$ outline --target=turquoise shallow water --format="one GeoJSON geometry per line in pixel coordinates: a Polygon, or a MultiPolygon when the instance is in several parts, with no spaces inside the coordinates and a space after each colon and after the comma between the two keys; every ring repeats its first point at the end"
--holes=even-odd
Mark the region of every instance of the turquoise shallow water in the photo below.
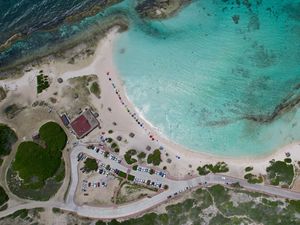
{"type": "Polygon", "coordinates": [[[204,151],[213,154],[229,156],[237,156],[266,154],[284,145],[300,139],[300,111],[295,109],[267,123],[256,122],[245,118],[250,117],[261,118],[272,114],[277,106],[284,101],[299,97],[300,91],[297,86],[300,82],[300,1],[249,1],[252,6],[239,5],[234,1],[217,1],[196,1],[186,8],[177,16],[168,20],[151,22],[140,22],[133,21],[131,29],[121,36],[115,47],[115,60],[127,90],[128,96],[149,121],[170,139],[194,150],[204,151]],[[236,25],[232,18],[235,14],[240,19],[236,25]]]}
{"type": "Polygon", "coordinates": [[[270,119],[280,104],[285,104],[291,100],[300,98],[300,0],[209,0],[205,1],[195,0],[172,19],[157,21],[149,21],[139,18],[134,9],[136,1],[127,0],[93,16],[71,24],[63,22],[65,17],[80,12],[103,1],[82,0],[74,1],[28,1],[14,1],[8,3],[0,2],[0,29],[1,33],[0,42],[4,41],[14,33],[19,32],[27,35],[25,39],[14,43],[10,48],[0,52],[0,67],[22,58],[41,55],[54,49],[61,44],[92,33],[101,26],[103,19],[120,13],[130,20],[129,32],[122,33],[119,40],[115,45],[114,59],[124,81],[129,98],[151,123],[169,138],[196,151],[202,151],[217,155],[232,156],[259,155],[268,153],[282,146],[300,139],[300,113],[297,106],[266,123],[256,122],[248,118],[262,119],[266,120],[270,119]],[[45,32],[48,27],[57,28],[45,32]]]}

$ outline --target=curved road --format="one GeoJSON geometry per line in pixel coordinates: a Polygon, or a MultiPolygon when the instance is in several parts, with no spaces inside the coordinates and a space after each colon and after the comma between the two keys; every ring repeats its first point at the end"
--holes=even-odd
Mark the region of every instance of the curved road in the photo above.
{"type": "Polygon", "coordinates": [[[130,173],[145,180],[149,179],[158,181],[169,186],[168,190],[166,190],[150,198],[144,198],[135,202],[118,206],[108,207],[96,207],[84,205],[82,206],[77,206],[74,201],[74,196],[78,180],[77,163],[77,156],[79,152],[84,152],[103,161],[107,160],[113,169],[114,167],[125,170],[126,167],[102,156],[101,154],[85,148],[84,146],[77,146],[72,151],[70,156],[72,164],[72,182],[69,190],[68,197],[65,203],[53,201],[43,202],[32,202],[19,205],[12,207],[0,212],[0,218],[11,214],[20,209],[27,209],[39,207],[50,208],[54,207],[73,212],[85,217],[106,219],[126,217],[146,211],[168,200],[168,196],[172,196],[176,193],[182,192],[186,187],[193,188],[200,186],[219,184],[226,185],[234,183],[238,183],[247,190],[254,191],[284,198],[291,199],[300,200],[300,193],[294,192],[290,190],[279,188],[272,186],[256,184],[249,184],[247,181],[240,179],[223,175],[214,174],[193,178],[186,180],[173,180],[166,177],[164,178],[154,175],[150,175],[146,173],[137,171],[131,171],[130,173]]]}

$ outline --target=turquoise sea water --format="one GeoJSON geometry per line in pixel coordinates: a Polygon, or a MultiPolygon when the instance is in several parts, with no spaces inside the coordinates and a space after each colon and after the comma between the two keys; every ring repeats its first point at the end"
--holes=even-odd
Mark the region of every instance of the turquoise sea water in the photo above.
{"type": "Polygon", "coordinates": [[[165,21],[147,22],[143,24],[133,23],[131,29],[122,35],[115,48],[115,60],[125,85],[129,97],[146,118],[165,135],[176,142],[192,149],[219,155],[236,156],[266,154],[284,145],[300,139],[300,111],[295,109],[268,123],[260,123],[245,118],[248,117],[270,116],[279,104],[299,96],[300,70],[300,1],[249,1],[252,6],[239,5],[234,1],[196,1],[186,8],[177,16],[165,21]],[[236,25],[232,18],[235,14],[240,18],[236,25]],[[121,49],[126,50],[123,54],[121,49]]]}
{"type": "Polygon", "coordinates": [[[291,100],[300,98],[300,0],[250,0],[246,1],[232,0],[209,0],[205,1],[195,0],[177,15],[168,20],[150,21],[139,18],[134,9],[136,1],[126,0],[96,15],[71,24],[62,22],[65,17],[88,8],[97,1],[84,0],[72,1],[34,1],[25,0],[21,1],[10,1],[11,4],[0,2],[1,9],[0,20],[1,42],[17,31],[28,34],[27,38],[14,44],[7,50],[0,52],[0,67],[17,59],[53,49],[59,44],[66,42],[79,35],[85,35],[90,31],[98,29],[103,18],[120,13],[128,18],[130,22],[129,30],[121,35],[115,46],[114,60],[125,84],[129,98],[151,123],[170,139],[193,150],[227,156],[240,156],[266,154],[284,145],[300,139],[300,113],[297,107],[272,119],[275,110],[282,104],[286,104],[291,100]],[[254,121],[253,118],[269,121],[264,123],[254,121]],[[49,31],[42,29],[59,26],[49,31]]]}

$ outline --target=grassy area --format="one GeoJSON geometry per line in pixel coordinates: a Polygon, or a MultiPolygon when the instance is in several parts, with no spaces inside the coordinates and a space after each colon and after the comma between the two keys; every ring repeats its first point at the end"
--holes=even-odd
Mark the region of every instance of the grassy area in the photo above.
{"type": "Polygon", "coordinates": [[[161,158],[161,154],[159,149],[155,149],[153,153],[148,155],[147,159],[147,163],[150,164],[154,164],[152,165],[157,166],[162,162],[161,158]]]}
{"type": "Polygon", "coordinates": [[[126,179],[127,175],[128,174],[122,171],[119,171],[118,174],[119,177],[126,179]]]}
{"type": "Polygon", "coordinates": [[[94,94],[95,96],[99,98],[101,93],[100,88],[98,82],[94,81],[91,85],[90,88],[90,92],[94,94]]]}
{"type": "Polygon", "coordinates": [[[19,176],[22,180],[22,187],[25,188],[36,189],[40,188],[44,186],[47,179],[53,176],[61,165],[61,161],[62,151],[67,141],[67,137],[65,133],[61,127],[56,123],[52,122],[48,122],[41,127],[39,131],[41,141],[43,144],[43,146],[31,141],[22,142],[18,147],[15,159],[12,165],[12,169],[17,172],[19,176]]]}
{"type": "Polygon", "coordinates": [[[272,160],[274,161],[270,161],[270,166],[267,167],[267,175],[269,180],[272,185],[290,185],[292,182],[294,178],[294,167],[292,164],[282,161],[276,161],[272,160]]]}
{"type": "Polygon", "coordinates": [[[0,124],[0,157],[8,155],[11,151],[12,146],[17,140],[17,136],[13,130],[11,128],[4,124],[0,124]]]}
{"type": "Polygon", "coordinates": [[[283,225],[300,224],[299,212],[300,208],[300,201],[286,201],[280,198],[268,197],[262,194],[249,192],[239,188],[233,189],[229,189],[219,185],[216,185],[205,189],[199,189],[195,191],[186,199],[179,203],[170,205],[166,207],[165,213],[159,214],[153,213],[149,213],[139,218],[135,218],[119,222],[116,219],[109,222],[100,221],[96,224],[103,225],[101,224],[112,225],[118,224],[123,225],[151,225],[155,224],[166,225],[199,224],[214,225],[218,225],[222,224],[227,225],[238,225],[242,224],[246,225],[255,224],[273,225],[278,224],[283,225]]]}
{"type": "Polygon", "coordinates": [[[289,203],[289,207],[299,213],[300,213],[300,200],[290,200],[289,203]]]}
{"type": "Polygon", "coordinates": [[[10,215],[11,218],[15,218],[19,217],[24,219],[25,218],[28,216],[28,212],[30,212],[26,209],[23,209],[19,210],[10,215]]]}
{"type": "Polygon", "coordinates": [[[1,206],[9,200],[9,198],[2,186],[0,186],[0,206],[1,206]]]}
{"type": "Polygon", "coordinates": [[[224,162],[218,162],[218,163],[214,165],[211,164],[207,164],[202,167],[200,166],[197,168],[199,175],[206,175],[210,173],[210,172],[215,173],[224,173],[229,171],[228,165],[224,162]]]}
{"type": "Polygon", "coordinates": [[[40,71],[39,75],[37,75],[37,92],[38,94],[42,92],[42,91],[46,89],[50,86],[49,83],[48,76],[46,76],[40,71]]]}
{"type": "Polygon", "coordinates": [[[132,164],[137,162],[138,161],[134,158],[131,158],[137,154],[137,151],[135,149],[131,149],[129,150],[125,153],[124,158],[127,164],[131,165],[132,164]]]}
{"type": "Polygon", "coordinates": [[[87,158],[84,162],[84,167],[87,172],[97,171],[98,167],[98,165],[96,159],[92,158],[87,158]]]}
{"type": "Polygon", "coordinates": [[[253,184],[257,183],[261,183],[263,182],[263,178],[262,176],[258,176],[251,173],[247,173],[244,177],[248,182],[253,184]]]}

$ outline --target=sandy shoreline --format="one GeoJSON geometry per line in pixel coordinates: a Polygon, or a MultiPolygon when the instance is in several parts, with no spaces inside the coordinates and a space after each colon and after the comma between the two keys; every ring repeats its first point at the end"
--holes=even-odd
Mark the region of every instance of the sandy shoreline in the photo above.
{"type": "MultiPolygon", "coordinates": [[[[32,98],[36,98],[35,89],[31,90],[34,84],[35,71],[42,69],[49,72],[49,76],[55,81],[59,76],[66,80],[75,77],[91,74],[96,74],[100,82],[101,90],[101,105],[98,98],[93,98],[91,102],[101,114],[101,119],[104,127],[109,129],[113,121],[118,117],[118,128],[113,127],[116,131],[116,135],[127,133],[130,131],[135,133],[137,137],[132,144],[135,148],[143,148],[148,144],[155,148],[163,147],[162,152],[172,159],[172,165],[163,163],[168,166],[168,171],[172,176],[180,178],[186,177],[189,172],[191,176],[197,175],[196,168],[200,165],[222,161],[226,162],[230,169],[228,175],[242,178],[244,175],[244,168],[250,165],[254,167],[253,174],[265,174],[265,170],[271,159],[280,160],[285,159],[285,153],[289,152],[292,160],[300,160],[300,141],[280,148],[275,151],[265,155],[255,156],[229,157],[222,157],[201,152],[191,150],[168,139],[162,134],[148,121],[138,111],[131,101],[128,99],[124,85],[120,75],[121,72],[117,70],[113,60],[113,50],[114,44],[119,35],[117,28],[110,30],[105,38],[100,41],[92,59],[83,60],[75,65],[67,64],[64,62],[51,62],[24,74],[25,75],[15,80],[9,79],[0,81],[0,85],[12,88],[17,85],[17,91],[22,92],[26,91],[26,94],[32,98]],[[102,105],[112,107],[112,112],[108,112],[102,105]],[[150,139],[150,134],[155,140],[150,139]],[[136,120],[140,121],[139,125],[136,120]],[[133,118],[132,114],[136,114],[133,118]]],[[[91,138],[96,137],[98,133],[92,133],[91,138]]]]}

